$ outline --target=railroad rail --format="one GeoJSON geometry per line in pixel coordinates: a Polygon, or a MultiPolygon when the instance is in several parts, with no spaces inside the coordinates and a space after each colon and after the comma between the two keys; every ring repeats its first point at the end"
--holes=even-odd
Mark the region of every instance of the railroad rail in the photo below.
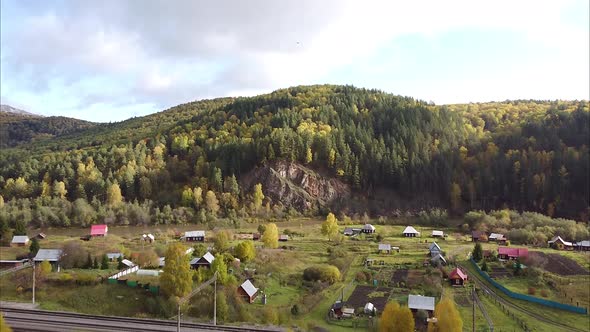
{"type": "MultiPolygon", "coordinates": [[[[93,315],[64,312],[39,310],[9,308],[3,307],[0,310],[3,314],[7,323],[14,325],[16,331],[24,330],[31,331],[66,331],[70,330],[97,331],[136,331],[138,330],[152,332],[153,331],[176,331],[177,325],[176,321],[108,316],[93,315]]],[[[243,326],[233,326],[215,325],[200,323],[196,323],[182,322],[181,327],[183,331],[248,331],[257,332],[278,331],[280,330],[243,326]]]]}

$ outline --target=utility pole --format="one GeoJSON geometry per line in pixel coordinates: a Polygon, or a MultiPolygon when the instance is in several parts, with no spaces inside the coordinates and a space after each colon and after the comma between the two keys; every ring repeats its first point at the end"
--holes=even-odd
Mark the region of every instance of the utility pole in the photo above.
{"type": "Polygon", "coordinates": [[[475,332],[476,332],[475,327],[475,285],[473,285],[472,292],[472,331],[475,332]]]}
{"type": "Polygon", "coordinates": [[[35,286],[36,281],[35,270],[36,270],[35,266],[35,262],[33,260],[32,267],[33,274],[32,279],[32,303],[34,306],[35,302],[35,286]]]}
{"type": "Polygon", "coordinates": [[[216,306],[217,300],[217,291],[216,284],[216,280],[215,278],[214,285],[214,310],[213,325],[216,326],[216,321],[217,323],[216,316],[216,310],[217,304],[216,306]]]}
{"type": "Polygon", "coordinates": [[[177,328],[177,332],[180,332],[181,324],[181,313],[180,308],[181,310],[181,305],[179,301],[178,306],[178,311],[177,328]]]}

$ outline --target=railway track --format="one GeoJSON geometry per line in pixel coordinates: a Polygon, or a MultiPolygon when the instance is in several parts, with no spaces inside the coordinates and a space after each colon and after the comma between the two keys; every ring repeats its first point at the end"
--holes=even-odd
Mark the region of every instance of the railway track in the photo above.
{"type": "MultiPolygon", "coordinates": [[[[470,273],[470,280],[474,281],[477,287],[481,288],[485,292],[492,295],[499,302],[508,307],[531,317],[539,321],[552,325],[552,326],[561,328],[567,331],[586,332],[586,331],[571,326],[548,318],[535,312],[520,305],[507,300],[501,296],[496,293],[494,289],[481,280],[479,275],[476,273],[470,273]]],[[[465,270],[465,267],[461,266],[460,267],[465,270]]]]}
{"type": "MultiPolygon", "coordinates": [[[[65,312],[59,312],[39,310],[7,308],[3,307],[0,310],[4,315],[7,322],[14,325],[16,330],[29,331],[71,331],[75,330],[92,331],[136,331],[138,330],[150,332],[161,331],[176,331],[177,325],[176,321],[108,316],[91,315],[65,312]]],[[[181,331],[249,331],[256,332],[277,331],[277,330],[249,327],[243,327],[216,325],[197,323],[181,322],[181,331]]]]}

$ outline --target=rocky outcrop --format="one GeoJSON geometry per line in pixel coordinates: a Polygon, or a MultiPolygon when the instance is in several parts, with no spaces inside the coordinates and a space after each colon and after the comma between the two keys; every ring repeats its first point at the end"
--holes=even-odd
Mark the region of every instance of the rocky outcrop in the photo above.
{"type": "Polygon", "coordinates": [[[272,200],[273,204],[281,203],[286,207],[292,207],[300,211],[318,207],[324,207],[330,205],[334,200],[350,196],[350,189],[348,185],[337,179],[332,177],[323,175],[315,171],[300,164],[282,161],[278,161],[257,168],[242,178],[243,187],[251,189],[256,184],[261,182],[264,195],[272,200]]]}

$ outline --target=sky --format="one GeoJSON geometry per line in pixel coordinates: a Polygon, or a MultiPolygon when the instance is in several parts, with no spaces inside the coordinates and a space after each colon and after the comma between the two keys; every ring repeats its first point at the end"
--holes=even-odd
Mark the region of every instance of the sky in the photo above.
{"type": "Polygon", "coordinates": [[[105,0],[101,1],[79,0],[1,0],[0,7],[0,103],[43,115],[60,115],[98,122],[115,122],[160,111],[190,101],[229,96],[252,96],[291,86],[315,84],[348,84],[416,98],[438,104],[498,101],[510,99],[590,99],[589,0],[531,1],[464,1],[290,0],[212,1],[190,0],[105,0]]]}

